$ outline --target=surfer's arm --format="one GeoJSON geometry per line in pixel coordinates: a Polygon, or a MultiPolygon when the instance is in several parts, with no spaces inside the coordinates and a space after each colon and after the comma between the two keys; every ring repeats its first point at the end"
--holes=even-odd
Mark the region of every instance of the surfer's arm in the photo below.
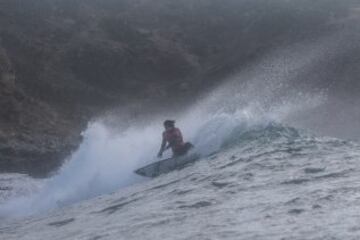
{"type": "Polygon", "coordinates": [[[158,157],[162,157],[162,153],[167,149],[169,148],[167,147],[166,146],[166,140],[163,136],[161,147],[158,154],[158,157]]]}

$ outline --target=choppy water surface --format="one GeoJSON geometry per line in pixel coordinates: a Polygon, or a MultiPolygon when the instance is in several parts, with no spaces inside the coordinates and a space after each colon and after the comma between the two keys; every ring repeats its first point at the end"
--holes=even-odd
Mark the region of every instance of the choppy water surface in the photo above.
{"type": "Polygon", "coordinates": [[[330,138],[318,138],[300,132],[295,129],[273,124],[264,127],[254,128],[231,137],[221,150],[180,171],[175,171],[151,180],[139,183],[111,194],[105,195],[44,214],[26,218],[20,221],[2,221],[0,225],[0,239],[154,239],[357,239],[360,235],[360,175],[360,146],[356,143],[330,138]]]}
{"type": "MultiPolygon", "coordinates": [[[[331,239],[360,239],[360,144],[355,141],[341,140],[349,137],[359,139],[358,122],[359,111],[357,94],[353,99],[348,93],[356,91],[358,85],[347,81],[347,75],[336,66],[354,64],[355,60],[341,57],[347,55],[356,57],[359,42],[356,30],[352,25],[347,36],[339,33],[315,40],[311,39],[285,47],[277,46],[265,57],[245,66],[221,85],[200,98],[183,112],[168,112],[166,116],[152,116],[139,122],[131,120],[128,128],[114,131],[105,124],[103,119],[90,124],[84,135],[84,141],[79,148],[51,178],[42,180],[35,180],[23,175],[0,175],[0,239],[13,240],[50,240],[149,239],[193,240],[224,239],[272,239],[276,240],[331,239]],[[184,134],[185,139],[191,141],[196,147],[195,151],[203,156],[201,160],[187,167],[153,179],[147,179],[134,175],[134,170],[156,160],[155,156],[161,142],[162,120],[173,117],[184,134]],[[340,60],[318,67],[330,59],[340,60]],[[340,138],[321,137],[329,134],[340,138]],[[335,79],[333,84],[329,80],[329,76],[335,79]]],[[[347,74],[358,74],[354,69],[347,74]]]]}

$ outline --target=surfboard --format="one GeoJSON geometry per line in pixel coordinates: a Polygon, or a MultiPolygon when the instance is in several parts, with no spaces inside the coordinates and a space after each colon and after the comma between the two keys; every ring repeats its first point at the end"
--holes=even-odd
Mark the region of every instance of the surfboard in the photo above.
{"type": "Polygon", "coordinates": [[[183,168],[188,164],[193,162],[199,159],[201,155],[193,153],[195,154],[191,154],[179,157],[174,157],[155,162],[136,170],[135,173],[142,176],[147,177],[156,177],[162,174],[163,174],[179,169],[183,168]]]}

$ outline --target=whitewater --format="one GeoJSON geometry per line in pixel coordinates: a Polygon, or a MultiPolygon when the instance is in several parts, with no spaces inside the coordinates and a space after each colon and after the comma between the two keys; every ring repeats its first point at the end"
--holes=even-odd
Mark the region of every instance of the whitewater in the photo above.
{"type": "Polygon", "coordinates": [[[53,176],[45,180],[33,179],[23,175],[13,174],[0,175],[0,239],[82,239],[87,240],[110,239],[299,239],[358,239],[360,234],[359,222],[360,190],[360,146],[358,142],[323,135],[300,121],[302,115],[322,107],[328,98],[326,89],[294,87],[291,77],[295,72],[306,71],[315,62],[323,57],[323,49],[329,47],[320,42],[309,46],[291,46],[291,55],[286,48],[270,55],[255,66],[235,75],[225,84],[203,96],[185,111],[177,113],[171,112],[149,119],[146,124],[134,122],[132,126],[122,129],[115,129],[107,125],[105,120],[100,118],[90,123],[87,130],[83,133],[84,141],[53,176]],[[175,118],[185,137],[195,145],[194,151],[202,155],[200,160],[186,167],[152,179],[143,178],[134,174],[134,170],[147,164],[158,160],[155,156],[160,146],[162,127],[162,121],[167,118],[175,118]]]}

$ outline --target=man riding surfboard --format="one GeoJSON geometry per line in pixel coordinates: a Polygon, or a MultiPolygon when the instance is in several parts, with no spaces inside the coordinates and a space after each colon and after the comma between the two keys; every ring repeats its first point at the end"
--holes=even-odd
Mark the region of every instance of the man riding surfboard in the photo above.
{"type": "Polygon", "coordinates": [[[168,120],[164,121],[164,126],[165,130],[162,135],[162,142],[160,150],[157,157],[161,158],[164,151],[165,151],[170,148],[172,149],[173,153],[173,157],[181,156],[186,154],[193,146],[192,144],[188,142],[184,143],[181,131],[177,128],[175,126],[175,121],[173,120],[168,120]]]}

